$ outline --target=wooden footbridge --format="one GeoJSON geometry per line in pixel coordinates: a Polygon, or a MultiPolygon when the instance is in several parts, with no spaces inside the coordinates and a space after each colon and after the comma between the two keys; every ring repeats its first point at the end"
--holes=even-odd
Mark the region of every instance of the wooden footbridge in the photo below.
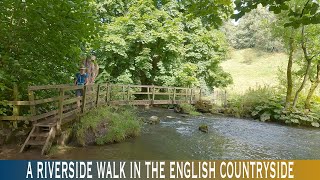
{"type": "Polygon", "coordinates": [[[0,120],[7,121],[12,121],[16,127],[19,121],[27,121],[32,123],[32,128],[27,138],[21,148],[20,152],[31,146],[38,146],[42,147],[41,153],[44,154],[50,149],[51,145],[57,134],[61,133],[61,127],[65,124],[69,123],[87,113],[93,108],[103,105],[164,105],[186,103],[194,104],[196,100],[201,99],[201,89],[176,87],[169,87],[149,85],[131,85],[109,84],[96,84],[92,85],[81,86],[67,85],[58,85],[30,86],[28,89],[28,95],[29,99],[26,101],[18,101],[15,94],[15,101],[5,101],[0,103],[12,107],[12,111],[11,115],[5,116],[0,116],[0,120]],[[77,97],[75,91],[80,89],[83,93],[83,96],[77,97]],[[23,109],[26,113],[26,108],[28,113],[21,115],[23,109]],[[40,99],[37,97],[43,97],[40,99]]]}

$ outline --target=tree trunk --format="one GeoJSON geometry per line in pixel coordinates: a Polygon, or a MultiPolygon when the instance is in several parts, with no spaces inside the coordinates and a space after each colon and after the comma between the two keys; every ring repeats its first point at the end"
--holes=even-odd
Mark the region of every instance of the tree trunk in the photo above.
{"type": "Polygon", "coordinates": [[[292,99],[292,91],[293,87],[292,74],[293,56],[294,50],[294,46],[293,29],[292,31],[289,43],[289,56],[287,68],[287,88],[286,99],[285,106],[284,110],[286,110],[291,107],[290,106],[292,99]]]}
{"type": "Polygon", "coordinates": [[[316,80],[311,82],[312,83],[308,93],[307,97],[305,101],[305,109],[306,109],[310,110],[311,106],[311,99],[315,91],[315,90],[318,86],[320,82],[320,64],[317,64],[317,71],[316,80]]]}
{"type": "Polygon", "coordinates": [[[304,29],[305,28],[303,25],[301,32],[301,36],[302,38],[301,43],[301,47],[303,51],[304,57],[307,62],[307,67],[305,72],[303,81],[302,81],[301,85],[297,91],[296,92],[293,103],[292,107],[295,108],[298,100],[298,97],[300,93],[304,87],[307,81],[309,73],[310,73],[312,58],[309,58],[309,56],[307,50],[305,39],[305,38],[304,34],[305,36],[304,29]]]}

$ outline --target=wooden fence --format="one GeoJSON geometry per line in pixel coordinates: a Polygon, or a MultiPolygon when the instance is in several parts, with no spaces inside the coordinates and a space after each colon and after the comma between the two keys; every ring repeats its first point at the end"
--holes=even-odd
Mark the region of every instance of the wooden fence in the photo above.
{"type": "Polygon", "coordinates": [[[4,116],[0,116],[0,120],[11,121],[15,122],[20,121],[31,121],[33,124],[40,120],[45,120],[54,122],[58,122],[58,124],[63,124],[73,119],[75,116],[84,114],[93,108],[102,105],[147,105],[188,103],[193,104],[197,100],[201,98],[201,89],[176,87],[170,87],[147,85],[132,85],[110,84],[94,84],[84,86],[62,85],[29,86],[28,91],[29,101],[3,101],[0,103],[12,107],[12,115],[4,116]],[[19,111],[21,106],[28,106],[29,112],[22,116],[19,111]],[[83,96],[76,97],[75,92],[81,89],[83,96]],[[77,101],[81,105],[77,106],[77,101]],[[41,100],[37,98],[41,96],[41,100]]]}

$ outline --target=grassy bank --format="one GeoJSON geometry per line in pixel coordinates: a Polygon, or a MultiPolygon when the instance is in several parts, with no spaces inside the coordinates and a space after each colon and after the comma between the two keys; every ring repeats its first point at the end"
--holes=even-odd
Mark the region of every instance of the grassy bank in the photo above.
{"type": "Polygon", "coordinates": [[[243,93],[250,88],[254,88],[258,86],[262,86],[267,85],[272,86],[278,84],[278,68],[285,69],[287,61],[287,55],[284,53],[269,53],[263,52],[253,49],[244,49],[242,50],[232,50],[230,53],[230,58],[222,63],[222,66],[225,71],[231,74],[234,82],[234,84],[228,87],[228,92],[237,93],[243,93]]]}
{"type": "Polygon", "coordinates": [[[140,133],[141,123],[141,119],[137,115],[133,107],[112,107],[105,106],[94,109],[87,114],[81,118],[80,122],[77,123],[74,127],[74,134],[77,142],[82,145],[93,144],[97,144],[99,145],[123,141],[127,138],[138,136],[140,133]]]}

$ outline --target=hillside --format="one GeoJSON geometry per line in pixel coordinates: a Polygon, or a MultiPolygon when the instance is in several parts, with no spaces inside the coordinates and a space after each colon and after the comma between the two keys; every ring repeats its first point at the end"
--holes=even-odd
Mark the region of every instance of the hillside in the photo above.
{"type": "Polygon", "coordinates": [[[226,60],[222,64],[223,69],[231,74],[233,78],[234,84],[229,86],[228,89],[233,92],[239,93],[243,93],[245,91],[250,87],[254,88],[260,85],[276,85],[278,82],[277,77],[279,73],[279,67],[286,69],[287,55],[284,53],[270,53],[260,52],[256,50],[252,49],[245,49],[243,50],[235,50],[231,51],[230,55],[230,59],[226,60]]]}

